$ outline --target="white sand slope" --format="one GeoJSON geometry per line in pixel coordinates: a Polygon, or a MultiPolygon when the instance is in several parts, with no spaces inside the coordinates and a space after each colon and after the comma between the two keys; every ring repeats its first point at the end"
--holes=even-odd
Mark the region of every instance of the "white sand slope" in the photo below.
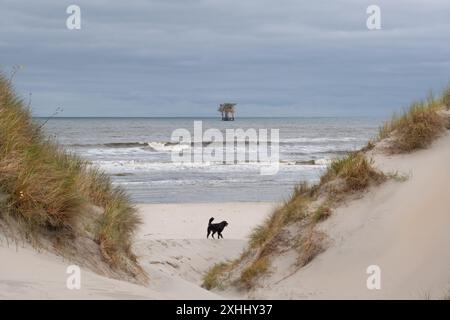
{"type": "Polygon", "coordinates": [[[263,281],[260,288],[249,295],[254,298],[318,298],[417,299],[434,298],[441,299],[447,296],[450,283],[450,133],[435,142],[431,148],[406,155],[393,156],[373,155],[378,167],[386,172],[395,171],[411,175],[406,182],[389,182],[368,192],[363,198],[351,202],[335,211],[331,217],[320,226],[329,236],[331,240],[329,248],[322,254],[318,256],[308,265],[291,276],[292,270],[293,253],[289,253],[275,259],[274,273],[263,281]],[[381,290],[368,290],[366,284],[367,277],[366,268],[370,265],[378,265],[381,269],[381,290]]]}
{"type": "MultiPolygon", "coordinates": [[[[200,287],[204,273],[214,264],[238,257],[247,245],[248,235],[255,226],[261,223],[274,207],[273,203],[216,203],[204,204],[160,204],[140,205],[139,208],[143,215],[144,222],[139,232],[139,240],[136,247],[141,263],[152,279],[163,276],[170,277],[177,276],[200,287]],[[209,217],[215,217],[215,223],[225,220],[230,224],[223,232],[224,239],[206,239],[206,233],[209,217]]],[[[164,284],[164,281],[156,281],[156,283],[164,284]]]]}
{"type": "Polygon", "coordinates": [[[66,285],[68,275],[65,270],[71,263],[61,258],[49,253],[40,253],[33,249],[21,247],[17,248],[13,245],[7,246],[3,240],[0,249],[1,262],[0,267],[0,299],[143,299],[147,298],[154,299],[163,299],[170,296],[136,285],[103,277],[86,270],[81,271],[81,290],[69,290],[66,285]]]}
{"type": "Polygon", "coordinates": [[[17,247],[0,237],[0,299],[221,299],[222,297],[200,287],[202,275],[215,263],[238,256],[246,244],[246,238],[253,226],[261,222],[272,208],[271,203],[226,203],[218,204],[139,205],[144,223],[138,235],[136,251],[144,268],[150,276],[150,286],[145,287],[104,277],[85,269],[81,269],[81,290],[69,290],[66,285],[68,275],[65,270],[72,263],[56,255],[46,252],[38,252],[28,246],[17,247]],[[223,232],[225,239],[220,240],[206,239],[206,226],[211,215],[219,221],[226,218],[230,223],[230,227],[223,232]]]}

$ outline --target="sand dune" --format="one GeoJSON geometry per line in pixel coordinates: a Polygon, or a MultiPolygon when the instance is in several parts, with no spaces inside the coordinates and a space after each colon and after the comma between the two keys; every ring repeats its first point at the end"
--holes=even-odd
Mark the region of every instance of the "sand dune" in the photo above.
{"type": "Polygon", "coordinates": [[[434,143],[431,149],[419,151],[409,155],[388,156],[373,154],[377,166],[386,172],[395,171],[409,175],[409,179],[404,182],[389,182],[372,190],[359,199],[339,208],[321,227],[330,237],[330,246],[325,252],[317,257],[307,266],[295,273],[292,267],[293,253],[288,253],[275,259],[274,273],[262,281],[259,288],[250,294],[250,298],[321,298],[409,299],[442,298],[447,296],[450,283],[450,234],[448,230],[450,223],[450,133],[434,143]],[[367,277],[366,270],[369,265],[378,265],[381,269],[381,290],[368,290],[366,284],[367,277]]]}
{"type": "Polygon", "coordinates": [[[7,246],[3,240],[0,247],[0,254],[2,262],[0,265],[0,299],[114,299],[118,298],[125,299],[162,299],[171,297],[162,293],[137,285],[100,276],[87,270],[82,270],[81,277],[81,281],[82,285],[80,290],[69,290],[66,285],[67,276],[66,269],[71,263],[62,259],[62,258],[49,253],[42,252],[38,252],[31,248],[25,247],[20,247],[16,248],[15,245],[7,246]]]}

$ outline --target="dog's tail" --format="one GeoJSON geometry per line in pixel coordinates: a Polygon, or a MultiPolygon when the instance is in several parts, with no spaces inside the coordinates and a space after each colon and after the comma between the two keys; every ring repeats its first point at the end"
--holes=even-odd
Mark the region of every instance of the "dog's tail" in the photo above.
{"type": "Polygon", "coordinates": [[[209,220],[209,225],[211,225],[211,224],[214,219],[212,216],[209,220]]]}

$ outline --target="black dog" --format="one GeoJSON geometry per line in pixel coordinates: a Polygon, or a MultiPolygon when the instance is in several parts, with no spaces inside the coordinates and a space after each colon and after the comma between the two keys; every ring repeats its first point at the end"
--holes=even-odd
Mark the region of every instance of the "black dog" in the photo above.
{"type": "Polygon", "coordinates": [[[219,223],[215,224],[211,224],[214,219],[213,217],[209,219],[209,222],[207,230],[207,238],[208,238],[212,231],[212,238],[214,238],[215,233],[218,233],[218,239],[223,238],[222,233],[223,229],[228,225],[227,221],[223,221],[219,223]]]}

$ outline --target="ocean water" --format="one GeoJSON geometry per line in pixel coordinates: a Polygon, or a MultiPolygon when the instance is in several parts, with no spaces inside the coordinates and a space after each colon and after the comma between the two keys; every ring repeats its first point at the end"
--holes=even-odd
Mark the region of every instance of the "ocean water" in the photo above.
{"type": "MultiPolygon", "coordinates": [[[[52,118],[43,126],[45,132],[71,151],[89,160],[93,166],[98,166],[110,175],[114,184],[119,185],[126,189],[134,201],[142,203],[218,202],[253,201],[280,201],[286,199],[295,185],[301,181],[316,182],[331,159],[361,147],[376,134],[382,119],[376,118],[319,118],[238,118],[233,122],[223,122],[216,118],[197,119],[189,118],[52,118]],[[203,129],[216,128],[223,132],[227,129],[279,129],[279,172],[274,175],[260,175],[260,165],[257,161],[227,164],[220,161],[200,163],[187,163],[173,162],[170,155],[173,150],[185,152],[192,148],[192,144],[172,143],[171,134],[175,129],[184,128],[193,133],[194,121],[202,121],[203,129]]],[[[206,147],[212,141],[204,141],[206,147]]]]}

